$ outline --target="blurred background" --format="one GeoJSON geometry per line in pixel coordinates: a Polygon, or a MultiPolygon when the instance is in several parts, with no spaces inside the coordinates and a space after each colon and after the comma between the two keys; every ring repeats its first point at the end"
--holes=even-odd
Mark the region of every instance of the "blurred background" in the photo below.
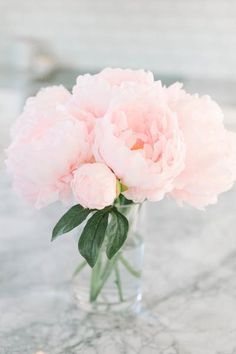
{"type": "Polygon", "coordinates": [[[7,144],[9,126],[19,112],[26,97],[33,94],[42,86],[60,83],[71,88],[78,74],[89,72],[94,73],[107,66],[116,67],[142,68],[153,71],[156,78],[160,78],[166,85],[177,80],[184,82],[186,89],[192,92],[208,93],[222,105],[226,115],[226,121],[230,125],[236,122],[234,107],[236,103],[236,0],[122,0],[118,1],[112,0],[43,0],[39,1],[25,0],[0,0],[0,146],[0,152],[7,144]]]}

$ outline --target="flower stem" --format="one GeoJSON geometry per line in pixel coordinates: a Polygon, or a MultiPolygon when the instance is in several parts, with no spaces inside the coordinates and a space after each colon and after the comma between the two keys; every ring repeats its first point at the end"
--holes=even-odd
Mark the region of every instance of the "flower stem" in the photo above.
{"type": "Polygon", "coordinates": [[[117,261],[114,266],[115,273],[116,279],[115,281],[118,291],[120,302],[123,302],[124,301],[122,287],[120,275],[118,264],[117,261]]]}
{"type": "Polygon", "coordinates": [[[116,262],[116,257],[114,257],[110,260],[107,260],[102,272],[101,271],[101,267],[99,267],[99,270],[95,270],[97,263],[96,264],[92,271],[91,284],[90,290],[91,288],[90,294],[90,302],[95,302],[97,298],[105,284],[111,273],[114,267],[114,263],[116,262]]]}
{"type": "Polygon", "coordinates": [[[86,265],[87,263],[87,261],[85,260],[83,261],[78,265],[73,274],[73,277],[76,277],[82,270],[86,265]]]}
{"type": "Polygon", "coordinates": [[[97,289],[99,282],[100,278],[101,264],[101,260],[100,256],[99,256],[95,265],[92,269],[92,271],[90,283],[90,302],[94,302],[96,299],[98,294],[97,293],[97,289]]]}
{"type": "Polygon", "coordinates": [[[142,277],[141,276],[141,272],[134,269],[126,259],[121,255],[119,255],[119,259],[121,262],[130,273],[134,276],[138,278],[142,277]]]}

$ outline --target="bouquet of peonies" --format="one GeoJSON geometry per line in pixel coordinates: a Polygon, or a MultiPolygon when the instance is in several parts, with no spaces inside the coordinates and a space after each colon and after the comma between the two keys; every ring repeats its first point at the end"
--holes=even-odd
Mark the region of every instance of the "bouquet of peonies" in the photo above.
{"type": "Polygon", "coordinates": [[[52,239],[71,230],[86,221],[85,225],[79,240],[79,251],[91,267],[95,266],[101,248],[105,246],[108,259],[112,259],[125,242],[129,227],[127,218],[119,210],[119,206],[148,201],[161,201],[167,194],[180,202],[185,202],[202,210],[206,205],[215,203],[219,194],[231,188],[236,178],[236,135],[224,128],[222,110],[209,96],[190,95],[183,90],[181,84],[176,83],[168,87],[162,86],[161,81],[155,81],[151,72],[107,68],[98,74],[79,76],[71,94],[62,86],[53,86],[42,90],[34,97],[28,99],[22,113],[12,130],[12,142],[7,151],[7,166],[14,179],[15,188],[38,209],[58,200],[75,204],[58,222],[53,231],[52,239]]]}

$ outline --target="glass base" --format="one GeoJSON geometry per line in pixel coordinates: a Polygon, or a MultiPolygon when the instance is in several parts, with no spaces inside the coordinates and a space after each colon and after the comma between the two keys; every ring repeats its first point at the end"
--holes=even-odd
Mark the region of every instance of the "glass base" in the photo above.
{"type": "Polygon", "coordinates": [[[74,295],[75,295],[76,302],[78,306],[82,311],[95,314],[96,313],[101,315],[104,314],[104,315],[110,313],[137,314],[140,312],[141,308],[141,303],[142,297],[141,293],[133,297],[123,300],[125,301],[119,302],[121,301],[113,302],[107,302],[104,298],[104,302],[102,298],[98,301],[94,302],[84,301],[85,297],[81,296],[82,294],[79,295],[75,293],[74,295]]]}

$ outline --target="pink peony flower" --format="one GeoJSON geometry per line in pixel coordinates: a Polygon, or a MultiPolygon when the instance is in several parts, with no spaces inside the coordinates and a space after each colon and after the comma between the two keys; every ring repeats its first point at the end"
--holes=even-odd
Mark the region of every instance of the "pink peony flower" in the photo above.
{"type": "Polygon", "coordinates": [[[34,137],[41,133],[41,131],[47,129],[57,121],[61,119],[62,112],[66,110],[64,106],[71,96],[68,90],[67,90],[62,86],[54,86],[41,89],[38,93],[36,97],[31,97],[27,99],[23,112],[18,119],[14,125],[11,130],[11,135],[13,139],[22,140],[34,139],[34,137]],[[57,113],[55,115],[55,109],[57,113]]]}
{"type": "Polygon", "coordinates": [[[153,74],[149,71],[145,72],[144,70],[133,70],[129,69],[111,68],[106,68],[99,73],[99,74],[93,76],[99,79],[104,80],[108,82],[111,86],[121,86],[123,83],[128,82],[132,82],[142,84],[146,84],[148,85],[153,83],[154,79],[153,74]]]}
{"type": "Polygon", "coordinates": [[[166,94],[160,84],[142,85],[134,83],[124,83],[121,90],[116,92],[113,96],[110,103],[109,108],[104,118],[100,119],[97,123],[94,153],[96,159],[106,164],[112,169],[115,174],[128,189],[125,194],[127,198],[131,199],[136,202],[141,202],[145,199],[156,201],[161,200],[167,192],[172,191],[174,178],[179,175],[182,171],[184,167],[185,155],[185,145],[183,139],[181,130],[179,128],[176,114],[169,109],[166,94]]]}
{"type": "Polygon", "coordinates": [[[70,182],[72,178],[73,171],[81,164],[91,159],[91,149],[87,139],[88,134],[86,126],[84,123],[77,120],[66,111],[64,105],[70,94],[63,87],[53,87],[42,91],[35,97],[28,100],[21,116],[13,129],[12,135],[13,139],[11,144],[7,151],[8,158],[6,162],[9,170],[13,174],[15,187],[21,194],[38,208],[45,206],[59,199],[64,200],[70,195],[70,182]]]}
{"type": "Polygon", "coordinates": [[[143,70],[117,69],[107,68],[95,75],[91,75],[89,74],[78,76],[76,84],[73,89],[73,94],[68,104],[68,108],[72,114],[81,120],[85,121],[93,138],[93,129],[95,125],[96,119],[104,116],[109,106],[111,98],[114,92],[126,82],[133,82],[142,85],[151,85],[154,81],[152,72],[146,72],[143,70]]]}
{"type": "Polygon", "coordinates": [[[81,166],[76,170],[74,174],[74,178],[72,182],[72,187],[75,199],[80,204],[85,208],[98,209],[102,209],[108,205],[112,205],[116,197],[116,177],[109,168],[105,165],[101,163],[88,163],[81,166]]]}
{"type": "Polygon", "coordinates": [[[116,196],[116,179],[128,188],[125,193],[126,197],[136,202],[141,202],[146,199],[154,201],[160,200],[168,193],[178,200],[186,202],[198,208],[203,208],[208,204],[215,203],[219,194],[231,188],[236,178],[236,134],[228,132],[223,125],[223,115],[218,105],[207,96],[201,97],[189,95],[177,83],[168,88],[162,87],[160,82],[154,82],[152,73],[141,70],[125,70],[108,68],[96,75],[79,76],[72,95],[62,86],[55,86],[41,90],[36,96],[27,100],[24,110],[12,130],[12,142],[7,152],[7,164],[9,171],[13,174],[15,187],[38,208],[49,204],[59,199],[64,200],[70,196],[72,187],[77,201],[84,206],[99,209],[112,204],[116,196]]]}
{"type": "Polygon", "coordinates": [[[180,127],[183,133],[184,139],[186,146],[186,153],[185,168],[180,175],[176,178],[174,183],[175,187],[171,194],[177,200],[186,202],[193,206],[201,209],[210,204],[216,203],[218,194],[219,194],[231,188],[236,178],[236,134],[226,131],[223,125],[223,113],[217,104],[207,96],[200,97],[196,95],[193,96],[188,94],[182,89],[180,84],[174,84],[167,89],[169,97],[169,102],[171,109],[177,113],[180,127]]]}

